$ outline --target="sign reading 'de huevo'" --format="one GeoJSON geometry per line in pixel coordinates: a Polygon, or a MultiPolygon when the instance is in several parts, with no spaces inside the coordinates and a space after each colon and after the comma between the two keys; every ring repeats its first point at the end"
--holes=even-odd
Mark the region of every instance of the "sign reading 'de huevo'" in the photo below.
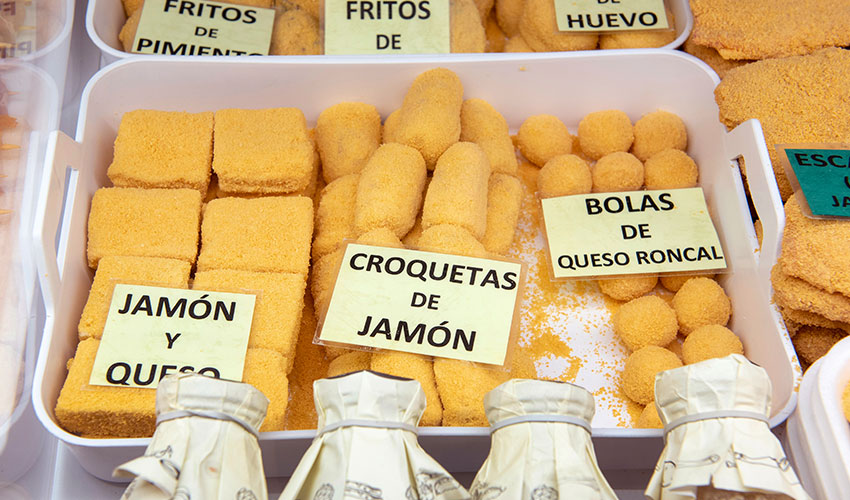
{"type": "Polygon", "coordinates": [[[663,0],[554,0],[557,24],[559,31],[570,32],[604,32],[627,31],[662,30],[670,28],[663,0]]]}
{"type": "Polygon", "coordinates": [[[318,335],[318,341],[349,344],[499,365],[504,365],[512,332],[523,279],[523,263],[366,245],[351,243],[346,247],[329,306],[318,335]]]}
{"type": "Polygon", "coordinates": [[[122,284],[116,284],[89,383],[93,385],[156,388],[160,379],[169,373],[193,371],[218,378],[241,381],[256,297],[254,295],[122,284]]]}
{"type": "Polygon", "coordinates": [[[796,145],[776,145],[785,167],[786,175],[796,191],[802,190],[803,197],[797,196],[802,208],[815,217],[850,217],[850,145],[834,144],[798,144],[796,145]]]}
{"type": "Polygon", "coordinates": [[[145,0],[131,51],[135,53],[170,55],[210,55],[214,56],[237,55],[268,55],[275,14],[274,9],[269,9],[203,0],[145,0]]]}
{"type": "Polygon", "coordinates": [[[330,55],[373,54],[424,54],[447,53],[451,51],[450,33],[449,0],[324,0],[324,53],[330,55]]]}
{"type": "Polygon", "coordinates": [[[727,265],[718,236],[709,214],[701,187],[681,189],[587,194],[541,199],[551,267],[555,279],[672,272],[689,272],[726,269],[727,265]]]}

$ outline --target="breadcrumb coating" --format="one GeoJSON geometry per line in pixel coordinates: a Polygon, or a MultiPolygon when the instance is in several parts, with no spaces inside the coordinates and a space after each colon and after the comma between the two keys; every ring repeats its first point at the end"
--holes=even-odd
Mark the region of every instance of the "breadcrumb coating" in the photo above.
{"type": "Polygon", "coordinates": [[[115,187],[98,189],[92,198],[88,224],[87,259],[90,267],[96,269],[99,261],[103,256],[114,255],[170,258],[182,260],[193,264],[196,260],[201,206],[201,197],[199,191],[191,189],[148,189],[115,187]]]}
{"type": "Polygon", "coordinates": [[[816,314],[834,321],[850,322],[850,297],[837,293],[830,293],[816,287],[803,280],[788,275],[784,270],[784,266],[780,260],[772,269],[771,276],[774,292],[774,299],[777,304],[783,307],[816,314]]]}
{"type": "Polygon", "coordinates": [[[363,234],[357,239],[357,243],[361,244],[397,248],[404,248],[404,246],[394,232],[387,228],[382,227],[371,230],[363,234]]]}
{"type": "Polygon", "coordinates": [[[728,71],[753,61],[749,60],[733,60],[725,59],[718,53],[716,49],[696,44],[693,40],[691,36],[689,36],[682,47],[685,52],[694,56],[700,59],[712,68],[717,74],[720,79],[723,79],[728,71]]]}
{"type": "Polygon", "coordinates": [[[589,113],[580,121],[578,129],[578,136],[583,153],[592,159],[597,160],[608,154],[616,152],[628,152],[634,140],[634,132],[632,124],[627,114],[619,110],[605,110],[589,113]]]}
{"type": "Polygon", "coordinates": [[[715,274],[701,274],[699,275],[673,275],[660,277],[660,280],[663,287],[668,290],[675,293],[689,280],[699,276],[714,279],[715,274]]]}
{"type": "Polygon", "coordinates": [[[496,18],[500,28],[505,34],[509,38],[515,37],[519,32],[519,21],[523,11],[525,0],[495,0],[495,8],[496,18]]]}
{"type": "Polygon", "coordinates": [[[295,8],[302,9],[318,20],[320,16],[320,5],[319,0],[273,0],[274,8],[281,11],[291,10],[295,8]]]}
{"type": "Polygon", "coordinates": [[[785,273],[791,276],[801,279],[818,288],[830,293],[836,292],[850,297],[850,256],[842,244],[837,246],[836,242],[850,242],[850,224],[841,220],[817,219],[809,218],[803,214],[795,194],[785,203],[786,220],[782,248],[779,260],[785,273]]]}
{"type": "Polygon", "coordinates": [[[328,308],[336,278],[339,269],[344,255],[344,249],[340,248],[316,260],[311,268],[310,283],[310,290],[314,303],[317,316],[322,318],[326,313],[328,308]]]}
{"type": "Polygon", "coordinates": [[[517,134],[517,146],[524,157],[540,168],[553,157],[572,153],[573,139],[565,124],[556,116],[545,114],[528,117],[521,125],[517,134]]]}
{"type": "Polygon", "coordinates": [[[353,223],[357,188],[359,178],[359,174],[350,174],[339,178],[327,184],[321,191],[315,217],[315,230],[312,248],[312,256],[314,261],[338,248],[346,238],[354,239],[355,235],[353,223]]]}
{"type": "Polygon", "coordinates": [[[483,20],[488,18],[494,5],[494,0],[474,0],[477,9],[481,20],[483,20]]]}
{"type": "Polygon", "coordinates": [[[683,366],[682,361],[673,353],[661,347],[655,346],[648,346],[632,353],[626,361],[622,374],[621,388],[626,395],[635,402],[646,405],[654,401],[655,375],[666,370],[683,366]]]}
{"type": "Polygon", "coordinates": [[[278,13],[275,19],[271,39],[269,55],[318,55],[323,53],[323,46],[322,33],[317,18],[303,10],[295,8],[278,13]]]}
{"type": "Polygon", "coordinates": [[[381,117],[374,105],[358,102],[342,102],[325,109],[318,116],[316,127],[316,141],[322,164],[322,172],[324,180],[329,183],[342,176],[361,172],[368,160],[381,143],[381,117]]]}
{"type": "Polygon", "coordinates": [[[531,48],[536,52],[555,51],[591,50],[596,48],[598,40],[598,35],[594,33],[571,33],[559,31],[556,22],[556,16],[554,2],[550,0],[526,0],[518,24],[519,32],[531,48]]]}
{"type": "Polygon", "coordinates": [[[669,25],[671,29],[656,31],[628,31],[609,33],[600,35],[599,40],[599,48],[604,50],[611,49],[654,48],[662,47],[672,43],[678,36],[674,28],[675,24],[675,19],[669,8],[666,9],[669,25]]]}
{"type": "Polygon", "coordinates": [[[133,51],[133,44],[135,40],[136,34],[142,13],[141,9],[136,9],[133,13],[129,15],[121,29],[118,36],[119,40],[121,43],[124,51],[129,53],[133,51]]]}
{"type": "Polygon", "coordinates": [[[683,151],[676,149],[668,149],[652,155],[644,164],[645,186],[647,190],[675,189],[696,187],[698,179],[698,167],[692,158],[683,151]]]}
{"type": "Polygon", "coordinates": [[[644,407],[636,423],[636,428],[644,428],[648,429],[653,428],[661,429],[664,427],[654,401],[652,401],[644,407]]]}
{"type": "Polygon", "coordinates": [[[310,295],[306,293],[304,306],[301,317],[301,323],[295,352],[294,367],[288,376],[290,396],[290,401],[287,409],[286,430],[315,429],[317,425],[317,416],[313,396],[313,381],[326,377],[329,363],[326,359],[322,346],[313,343],[317,327],[317,320],[310,295]]]}
{"type": "Polygon", "coordinates": [[[497,386],[510,378],[510,373],[495,367],[488,367],[465,361],[438,358],[433,361],[436,382],[443,408],[442,426],[487,426],[488,422],[485,413],[483,402],[484,396],[497,386]]]}
{"type": "Polygon", "coordinates": [[[691,364],[714,358],[719,358],[734,354],[744,355],[743,345],[739,337],[726,327],[718,325],[706,325],[692,331],[685,339],[682,346],[683,360],[685,364],[691,364]]]}
{"type": "Polygon", "coordinates": [[[518,34],[506,40],[504,51],[506,53],[523,53],[534,52],[528,44],[522,37],[522,36],[518,34]]]}
{"type": "Polygon", "coordinates": [[[426,194],[422,211],[422,227],[426,230],[431,227],[442,224],[452,224],[464,228],[480,240],[485,234],[487,219],[488,184],[490,176],[490,166],[485,153],[477,144],[469,142],[458,142],[446,150],[438,161],[426,194]]]}
{"type": "Polygon", "coordinates": [[[493,173],[489,180],[486,230],[481,242],[488,252],[503,255],[507,253],[513,241],[522,203],[522,184],[516,177],[501,173],[493,173]]]}
{"type": "Polygon", "coordinates": [[[450,0],[450,45],[452,53],[485,53],[487,40],[483,23],[475,0],[450,0]]]}
{"type": "Polygon", "coordinates": [[[380,351],[372,354],[370,369],[377,372],[417,380],[420,384],[426,397],[426,407],[419,423],[420,426],[439,426],[442,420],[442,405],[435,380],[434,369],[434,362],[426,357],[420,355],[402,352],[388,351],[380,351]]]}
{"type": "Polygon", "coordinates": [[[489,161],[492,172],[516,175],[518,170],[518,164],[513,143],[510,137],[508,125],[504,117],[487,102],[482,99],[473,98],[464,101],[461,110],[461,131],[460,140],[475,143],[480,146],[485,153],[489,161]]]}
{"type": "Polygon", "coordinates": [[[507,40],[505,34],[500,27],[496,19],[495,12],[491,11],[490,15],[486,19],[485,23],[486,47],[486,52],[491,53],[499,53],[504,52],[504,47],[507,40]]]}
{"type": "Polygon", "coordinates": [[[657,110],[641,117],[634,125],[634,138],[631,151],[637,158],[644,162],[654,155],[667,149],[676,149],[684,151],[687,149],[687,129],[680,117],[673,113],[661,110],[657,110]]]}
{"type": "MultiPolygon", "coordinates": [[[[715,96],[720,112],[720,120],[730,129],[749,119],[758,119],[761,123],[777,183],[783,200],[787,200],[793,191],[785,175],[783,165],[774,145],[801,143],[850,143],[850,120],[845,119],[850,113],[850,83],[846,76],[850,71],[850,52],[833,47],[810,55],[760,61],[731,70],[715,89],[715,96]]],[[[809,5],[811,1],[804,1],[800,5],[809,5]]],[[[850,16],[844,18],[850,22],[850,16]]]]}
{"type": "Polygon", "coordinates": [[[591,193],[593,184],[591,170],[588,164],[581,158],[572,154],[553,156],[541,169],[537,178],[537,185],[539,196],[544,198],[591,193]]]}
{"type": "Polygon", "coordinates": [[[831,320],[821,315],[811,312],[798,310],[780,305],[777,300],[781,314],[786,321],[801,325],[815,326],[823,328],[834,329],[840,329],[847,333],[850,333],[850,323],[846,322],[831,320]]]}
{"type": "Polygon", "coordinates": [[[422,157],[416,149],[397,143],[391,143],[380,146],[369,160],[360,175],[357,188],[353,223],[355,234],[359,235],[379,227],[385,227],[393,230],[400,239],[412,228],[422,203],[422,197],[427,175],[426,167],[422,157]]]}
{"type": "Polygon", "coordinates": [[[724,59],[765,59],[806,54],[825,47],[841,47],[850,45],[850,4],[843,0],[775,0],[768,2],[741,2],[737,0],[691,0],[690,4],[694,19],[694,25],[691,37],[696,44],[716,49],[724,59]]]}
{"type": "Polygon", "coordinates": [[[459,140],[461,129],[460,115],[463,99],[463,86],[456,73],[444,68],[437,68],[425,72],[417,76],[405,96],[398,120],[398,126],[394,131],[394,139],[401,143],[417,149],[422,155],[429,169],[433,169],[440,155],[453,144],[459,140]]]}
{"type": "Polygon", "coordinates": [[[399,142],[398,137],[398,130],[401,113],[401,108],[399,108],[389,114],[385,120],[382,132],[382,144],[395,142],[399,142]]]}
{"type": "Polygon", "coordinates": [[[795,349],[800,358],[807,364],[812,364],[823,356],[838,342],[846,336],[846,332],[836,329],[829,329],[811,326],[802,326],[797,333],[792,339],[795,349]]]}
{"type": "Polygon", "coordinates": [[[682,346],[682,342],[680,342],[678,338],[674,339],[674,340],[664,347],[678,356],[680,360],[683,359],[682,346]]]}
{"type": "Polygon", "coordinates": [[[371,352],[356,350],[354,351],[349,351],[337,357],[330,362],[328,369],[327,378],[335,377],[349,373],[364,370],[369,370],[371,362],[371,352]]]}
{"type": "Polygon", "coordinates": [[[686,336],[698,328],[707,325],[718,325],[725,326],[728,322],[732,312],[731,301],[721,286],[712,279],[701,277],[696,277],[685,282],[673,297],[672,304],[677,316],[680,333],[686,336]]]}
{"type": "Polygon", "coordinates": [[[657,275],[644,276],[619,278],[602,279],[597,280],[600,290],[606,295],[616,300],[623,301],[630,301],[646,294],[654,289],[658,281],[657,275]]]}
{"type": "Polygon", "coordinates": [[[613,316],[613,329],[630,351],[635,351],[650,345],[664,347],[675,341],[678,330],[678,325],[675,312],[663,299],[654,295],[646,295],[632,300],[622,305],[613,316]]]}
{"type": "Polygon", "coordinates": [[[418,245],[421,250],[483,258],[488,257],[488,253],[484,246],[467,230],[458,226],[447,224],[443,224],[433,226],[423,231],[418,241],[418,245]]]}
{"type": "Polygon", "coordinates": [[[622,152],[614,152],[604,156],[595,163],[591,170],[593,187],[592,191],[596,193],[633,191],[643,188],[645,177],[645,169],[643,163],[630,153],[622,152]]]}

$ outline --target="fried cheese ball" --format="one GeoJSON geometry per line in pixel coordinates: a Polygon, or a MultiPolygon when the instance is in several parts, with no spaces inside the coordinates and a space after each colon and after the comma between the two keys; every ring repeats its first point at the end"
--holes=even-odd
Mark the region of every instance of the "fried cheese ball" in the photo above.
{"type": "Polygon", "coordinates": [[[338,248],[345,238],[355,238],[353,223],[357,187],[359,180],[359,174],[350,174],[339,178],[327,184],[321,191],[315,217],[315,230],[312,248],[312,257],[314,261],[338,248]]]}
{"type": "Polygon", "coordinates": [[[655,346],[648,346],[632,353],[626,361],[622,376],[621,387],[624,393],[635,402],[646,405],[654,401],[654,384],[656,374],[666,370],[677,368],[683,366],[682,361],[673,353],[661,347],[655,346]]]}
{"type": "Polygon", "coordinates": [[[447,224],[443,224],[430,227],[423,231],[418,241],[418,245],[421,250],[430,251],[485,258],[488,256],[488,252],[480,242],[467,230],[458,226],[447,224]]]}
{"type": "Polygon", "coordinates": [[[500,173],[495,173],[490,176],[489,183],[486,231],[481,241],[488,252],[504,255],[509,249],[513,241],[522,202],[522,184],[516,177],[500,173]]]}
{"type": "Polygon", "coordinates": [[[340,376],[349,373],[364,370],[369,370],[371,365],[371,353],[367,351],[348,351],[332,360],[328,366],[327,377],[330,378],[340,376]]]}
{"type": "Polygon", "coordinates": [[[524,53],[533,52],[533,50],[522,37],[521,35],[517,35],[510,38],[506,41],[504,49],[504,53],[524,53]]]}
{"type": "Polygon", "coordinates": [[[742,342],[733,332],[724,326],[716,325],[707,325],[696,329],[687,336],[682,346],[683,360],[685,364],[691,364],[714,358],[720,358],[732,354],[744,354],[742,342]]]}
{"type": "Polygon", "coordinates": [[[268,55],[315,55],[322,54],[322,37],[318,20],[302,9],[293,9],[282,12],[276,16],[268,55]]]}
{"type": "MultiPolygon", "coordinates": [[[[669,291],[676,293],[680,289],[685,282],[699,276],[691,275],[672,275],[668,276],[662,276],[660,279],[662,286],[669,291]]],[[[710,279],[714,279],[715,274],[698,275],[710,279]]]]}
{"type": "Polygon", "coordinates": [[[676,149],[667,149],[650,157],[644,164],[645,186],[647,190],[654,190],[688,188],[697,186],[698,174],[698,168],[694,160],[683,151],[676,149]]]}
{"type": "Polygon", "coordinates": [[[664,427],[658,412],[654,401],[646,405],[638,418],[636,425],[637,428],[643,428],[647,429],[656,428],[661,429],[664,427]]]}
{"type": "Polygon", "coordinates": [[[678,328],[675,312],[662,298],[654,295],[646,295],[632,300],[622,305],[613,317],[613,329],[630,351],[636,351],[649,345],[664,347],[676,339],[678,328]]]}
{"type": "Polygon", "coordinates": [[[370,370],[400,377],[411,378],[419,382],[426,397],[426,407],[419,422],[419,426],[440,426],[443,410],[434,375],[434,362],[424,356],[404,352],[386,351],[377,351],[371,357],[370,370]]]}
{"type": "Polygon", "coordinates": [[[810,326],[801,326],[792,340],[796,351],[799,357],[807,364],[812,364],[826,354],[834,345],[845,337],[846,333],[839,329],[833,329],[810,326]]]}
{"type": "Polygon", "coordinates": [[[596,162],[591,170],[593,184],[592,191],[596,193],[632,191],[639,190],[643,186],[645,177],[644,166],[638,159],[629,153],[623,152],[614,152],[604,156],[596,162]]]}
{"type": "Polygon", "coordinates": [[[403,237],[413,226],[421,205],[423,189],[426,181],[427,174],[423,158],[416,149],[397,143],[391,143],[380,146],[371,157],[360,174],[357,188],[353,223],[355,234],[359,235],[379,227],[391,228],[399,238],[403,237]]]}
{"type": "Polygon", "coordinates": [[[315,127],[317,148],[321,158],[323,179],[329,183],[342,176],[360,172],[368,160],[381,143],[381,116],[373,105],[360,102],[343,102],[324,109],[319,116],[315,127]]]}
{"type": "Polygon", "coordinates": [[[676,114],[658,109],[641,117],[634,125],[634,140],[632,146],[632,153],[639,159],[644,162],[652,156],[667,149],[676,149],[684,151],[687,147],[687,131],[683,121],[676,114]]]}
{"type": "Polygon", "coordinates": [[[594,160],[599,159],[606,155],[616,152],[627,152],[632,145],[634,138],[633,126],[627,114],[619,110],[605,110],[588,114],[580,121],[578,129],[578,135],[581,148],[585,155],[594,160]]]}
{"type": "Polygon", "coordinates": [[[629,301],[635,299],[644,295],[651,291],[656,286],[658,279],[657,275],[604,279],[597,280],[600,290],[606,295],[616,300],[625,301],[629,301]]]}
{"type": "Polygon", "coordinates": [[[598,40],[598,35],[594,33],[586,34],[569,33],[559,31],[556,22],[556,16],[554,4],[551,0],[526,0],[518,25],[519,32],[531,48],[536,52],[559,51],[592,50],[596,48],[598,40]]]}
{"type": "Polygon", "coordinates": [[[540,198],[544,198],[591,193],[592,188],[592,176],[590,167],[582,158],[572,154],[566,154],[553,157],[541,168],[537,178],[537,188],[540,198]]]}
{"type": "Polygon", "coordinates": [[[517,134],[517,145],[523,156],[538,167],[542,167],[548,161],[555,156],[568,154],[572,153],[572,136],[564,123],[558,118],[552,115],[542,114],[529,117],[522,123],[517,134]]]}
{"type": "Polygon", "coordinates": [[[700,327],[711,324],[724,326],[727,324],[732,312],[731,301],[721,286],[714,280],[702,277],[696,277],[685,282],[671,301],[679,323],[679,330],[682,335],[687,336],[693,331],[700,327]]]}
{"type": "Polygon", "coordinates": [[[433,169],[438,159],[448,148],[459,140],[461,129],[460,115],[463,99],[463,87],[460,80],[454,72],[444,68],[437,68],[418,75],[406,94],[401,108],[398,124],[392,136],[399,142],[416,149],[421,153],[429,169],[433,169]]]}
{"type": "Polygon", "coordinates": [[[513,144],[510,137],[508,125],[504,117],[487,102],[482,99],[473,98],[464,101],[461,110],[461,130],[460,141],[472,142],[478,144],[484,151],[489,161],[492,172],[497,172],[516,175],[518,168],[518,164],[513,144]]]}
{"type": "Polygon", "coordinates": [[[525,0],[495,0],[495,11],[497,23],[506,36],[510,38],[514,37],[519,34],[518,24],[524,8],[525,0]]]}
{"type": "Polygon", "coordinates": [[[452,53],[483,53],[486,49],[487,39],[483,24],[475,0],[450,0],[450,45],[452,53]]]}
{"type": "Polygon", "coordinates": [[[477,144],[469,142],[458,142],[449,148],[439,159],[425,197],[422,213],[422,227],[426,230],[433,226],[443,224],[453,224],[466,229],[480,240],[486,231],[487,213],[488,183],[490,175],[490,167],[485,153],[477,144]]]}

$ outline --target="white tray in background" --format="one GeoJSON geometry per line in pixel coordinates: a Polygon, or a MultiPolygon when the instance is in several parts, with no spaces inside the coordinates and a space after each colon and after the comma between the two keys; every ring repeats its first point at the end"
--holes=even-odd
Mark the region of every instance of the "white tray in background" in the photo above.
{"type": "MultiPolygon", "coordinates": [[[[398,106],[411,82],[420,72],[442,65],[459,74],[467,96],[486,99],[503,114],[514,131],[527,116],[542,113],[556,114],[573,128],[586,113],[603,109],[622,109],[634,119],[659,107],[681,115],[689,131],[689,153],[701,167],[700,177],[731,268],[720,280],[733,302],[732,329],[740,335],[749,358],[767,370],[773,384],[771,426],[782,422],[793,409],[801,373],[785,327],[771,301],[769,271],[778,250],[784,215],[758,122],[748,121],[729,133],[719,122],[713,91],[718,81],[716,75],[700,61],[680,52],[649,50],[579,52],[570,55],[534,54],[494,59],[460,55],[449,60],[439,57],[310,59],[241,58],[202,59],[150,57],[129,59],[103,69],[90,82],[83,95],[76,141],[62,135],[55,136],[39,199],[35,250],[47,311],[44,342],[38,359],[33,396],[38,416],[50,432],[69,445],[87,471],[107,480],[116,465],[142,454],[148,439],[86,439],[65,432],[54,419],[53,409],[66,375],[66,361],[75,354],[78,321],[93,275],[86,263],[86,222],[93,192],[109,183],[105,173],[122,113],[139,108],[196,112],[231,107],[255,108],[294,106],[303,110],[310,123],[327,106],[346,100],[374,103],[384,117],[398,106]],[[764,226],[764,247],[759,253],[744,190],[734,157],[746,157],[753,201],[764,226]]],[[[593,433],[600,464],[605,469],[645,469],[654,464],[662,448],[661,431],[617,427],[605,402],[598,404],[593,433]]],[[[451,471],[476,471],[488,452],[489,437],[487,428],[425,428],[419,432],[422,445],[451,471]]],[[[289,475],[309,444],[313,431],[265,432],[260,438],[267,476],[289,475]]],[[[594,358],[592,348],[575,382],[590,387],[609,382],[617,360],[594,358]]],[[[605,314],[598,299],[581,312],[591,316],[605,314]]],[[[576,335],[574,350],[585,349],[583,328],[576,335]]],[[[610,331],[599,331],[617,345],[610,331]]]]}

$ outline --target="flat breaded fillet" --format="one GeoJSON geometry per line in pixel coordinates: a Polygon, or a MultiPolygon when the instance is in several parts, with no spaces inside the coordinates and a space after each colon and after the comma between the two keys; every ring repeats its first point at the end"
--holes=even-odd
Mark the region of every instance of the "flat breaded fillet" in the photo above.
{"type": "Polygon", "coordinates": [[[780,312],[784,319],[798,325],[814,326],[823,328],[834,329],[840,329],[850,334],[850,323],[830,320],[820,315],[813,313],[780,306],[780,312]]]}
{"type": "Polygon", "coordinates": [[[850,297],[850,256],[845,245],[850,241],[850,223],[839,220],[814,219],[804,216],[794,194],[786,204],[786,226],[784,231],[783,246],[779,259],[785,273],[805,281],[818,288],[830,293],[839,293],[850,297]]]}
{"type": "Polygon", "coordinates": [[[809,55],[761,61],[730,70],[715,90],[715,96],[720,112],[720,120],[731,129],[751,118],[760,120],[776,178],[783,200],[787,200],[793,190],[784,173],[783,165],[774,147],[778,144],[809,143],[850,143],[850,120],[846,119],[850,112],[850,52],[835,47],[809,55]]]}
{"type": "Polygon", "coordinates": [[[782,307],[814,313],[835,321],[850,322],[850,298],[838,293],[829,293],[815,287],[804,281],[785,274],[781,262],[775,265],[772,271],[771,278],[773,285],[775,302],[782,307]]]}
{"type": "Polygon", "coordinates": [[[850,45],[850,4],[845,0],[776,0],[755,2],[736,0],[689,0],[694,19],[694,26],[691,36],[696,44],[716,49],[726,59],[763,59],[806,54],[821,48],[845,46],[850,45]]]}
{"type": "Polygon", "coordinates": [[[718,75],[722,80],[728,71],[732,69],[751,62],[751,60],[729,60],[725,59],[718,53],[716,49],[696,44],[690,36],[685,42],[682,48],[684,51],[700,59],[711,67],[718,75]]]}

